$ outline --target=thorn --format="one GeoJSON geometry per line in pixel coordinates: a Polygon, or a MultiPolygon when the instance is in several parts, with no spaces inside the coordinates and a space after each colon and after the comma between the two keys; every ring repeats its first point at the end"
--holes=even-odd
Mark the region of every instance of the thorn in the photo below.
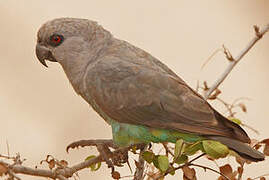
{"type": "Polygon", "coordinates": [[[224,46],[224,43],[223,46],[223,50],[225,51],[223,51],[227,59],[231,62],[235,61],[232,55],[228,49],[224,46]]]}
{"type": "Polygon", "coordinates": [[[253,26],[255,33],[255,35],[259,38],[263,37],[262,36],[262,34],[260,32],[260,28],[256,25],[253,26]]]}
{"type": "Polygon", "coordinates": [[[203,82],[204,88],[205,91],[209,90],[209,88],[206,81],[203,82]]]}

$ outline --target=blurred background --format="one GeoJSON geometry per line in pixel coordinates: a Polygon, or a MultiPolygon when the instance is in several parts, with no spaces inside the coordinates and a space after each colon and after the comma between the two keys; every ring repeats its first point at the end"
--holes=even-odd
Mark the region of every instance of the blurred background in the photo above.
{"type": "MultiPolygon", "coordinates": [[[[254,35],[253,28],[255,24],[261,26],[269,23],[269,0],[237,0],[215,1],[207,0],[201,1],[173,0],[169,1],[141,0],[134,1],[118,0],[108,1],[102,0],[96,1],[32,0],[25,1],[13,0],[6,1],[0,0],[0,7],[0,154],[7,154],[6,142],[8,142],[11,155],[20,152],[22,157],[27,159],[25,165],[33,167],[49,154],[59,159],[67,159],[70,165],[79,162],[89,155],[96,154],[95,148],[86,148],[72,151],[67,155],[65,148],[70,142],[81,139],[102,138],[111,138],[111,129],[80,97],[76,95],[58,63],[50,63],[47,69],[39,63],[35,55],[36,34],[39,28],[44,22],[59,17],[73,17],[86,18],[97,21],[117,37],[125,40],[147,51],[165,63],[178,74],[191,86],[195,88],[197,80],[207,80],[209,85],[215,81],[224,70],[228,63],[221,52],[214,56],[207,66],[201,71],[201,66],[212,53],[224,44],[231,52],[235,56],[243,49],[254,35]]],[[[268,107],[269,97],[269,32],[240,62],[220,87],[223,93],[219,96],[228,102],[240,97],[249,97],[251,101],[244,101],[248,109],[247,115],[239,111],[237,117],[260,132],[259,136],[248,129],[246,129],[252,138],[261,139],[269,137],[268,107]]],[[[269,160],[256,164],[246,166],[244,179],[257,176],[268,172],[269,160]]],[[[109,170],[104,164],[99,171],[95,172],[84,170],[79,173],[81,179],[111,179],[109,170]]],[[[211,172],[205,173],[199,168],[200,179],[216,179],[216,175],[211,172]]],[[[216,168],[216,164],[201,159],[199,163],[216,168]]],[[[225,111],[224,107],[216,102],[212,104],[221,112],[225,111]]],[[[120,171],[122,175],[131,175],[127,167],[120,171]]],[[[170,176],[166,179],[176,179],[183,177],[179,172],[175,177],[170,176]]],[[[21,176],[25,179],[45,179],[35,177],[21,176]]]]}

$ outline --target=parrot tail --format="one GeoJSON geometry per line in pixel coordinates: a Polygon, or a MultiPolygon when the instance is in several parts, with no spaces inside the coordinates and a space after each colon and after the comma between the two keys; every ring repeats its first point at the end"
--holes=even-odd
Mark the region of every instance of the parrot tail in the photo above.
{"type": "Polygon", "coordinates": [[[227,146],[228,146],[228,148],[233,150],[239,154],[242,157],[248,160],[255,162],[261,161],[265,159],[265,158],[264,154],[252,148],[248,145],[244,143],[237,140],[232,139],[224,137],[218,136],[208,136],[209,139],[213,140],[218,141],[227,146]]]}

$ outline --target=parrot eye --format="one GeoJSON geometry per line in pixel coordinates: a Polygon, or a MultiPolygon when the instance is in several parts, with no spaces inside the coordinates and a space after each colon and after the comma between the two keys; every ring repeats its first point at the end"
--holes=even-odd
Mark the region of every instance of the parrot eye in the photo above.
{"type": "Polygon", "coordinates": [[[62,35],[57,34],[53,34],[50,38],[50,44],[53,46],[58,46],[59,45],[63,42],[64,38],[62,35]]]}

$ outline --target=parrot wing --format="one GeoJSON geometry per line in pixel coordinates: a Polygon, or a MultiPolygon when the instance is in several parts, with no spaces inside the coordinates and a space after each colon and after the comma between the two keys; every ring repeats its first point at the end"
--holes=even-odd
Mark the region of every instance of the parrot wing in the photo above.
{"type": "Polygon", "coordinates": [[[222,136],[237,139],[243,142],[249,142],[248,136],[237,124],[233,123],[225,118],[216,111],[197,93],[193,90],[181,79],[164,72],[155,69],[115,58],[105,59],[99,62],[90,70],[87,76],[86,85],[92,84],[91,90],[88,92],[104,113],[114,120],[118,122],[138,125],[142,125],[153,128],[166,129],[208,136],[222,136]]]}

